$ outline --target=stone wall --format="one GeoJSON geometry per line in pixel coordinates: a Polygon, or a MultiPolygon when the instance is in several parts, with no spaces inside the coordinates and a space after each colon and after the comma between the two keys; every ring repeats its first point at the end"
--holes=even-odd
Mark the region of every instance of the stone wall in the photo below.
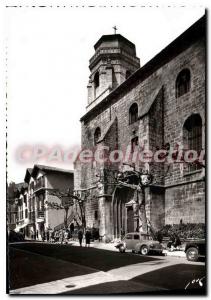
{"type": "Polygon", "coordinates": [[[202,180],[198,182],[190,183],[176,186],[167,188],[165,196],[165,224],[178,224],[181,219],[183,223],[205,223],[205,184],[202,180]]]}

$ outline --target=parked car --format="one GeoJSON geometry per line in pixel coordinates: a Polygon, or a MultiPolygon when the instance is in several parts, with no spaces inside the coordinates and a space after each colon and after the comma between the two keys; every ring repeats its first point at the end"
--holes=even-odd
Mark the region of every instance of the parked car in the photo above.
{"type": "Polygon", "coordinates": [[[206,251],[206,244],[204,239],[200,239],[202,240],[197,240],[188,242],[186,243],[185,248],[186,257],[188,261],[197,261],[199,257],[205,257],[206,251]]]}
{"type": "Polygon", "coordinates": [[[134,232],[130,233],[127,233],[123,239],[114,246],[120,251],[118,252],[123,253],[127,250],[131,250],[136,253],[141,253],[142,255],[146,255],[150,252],[155,252],[159,254],[162,254],[163,249],[162,244],[157,241],[153,240],[153,239],[149,234],[143,233],[134,232]]]}

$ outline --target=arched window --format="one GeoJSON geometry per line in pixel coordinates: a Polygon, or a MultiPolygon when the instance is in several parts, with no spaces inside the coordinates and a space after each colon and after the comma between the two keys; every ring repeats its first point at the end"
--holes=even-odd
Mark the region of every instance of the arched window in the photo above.
{"type": "Polygon", "coordinates": [[[94,134],[94,145],[96,145],[101,135],[101,131],[100,127],[97,127],[94,134]]]}
{"type": "MultiPolygon", "coordinates": [[[[198,152],[198,155],[202,149],[202,120],[199,114],[192,114],[185,122],[183,128],[183,130],[184,148],[188,150],[194,150],[198,152]]],[[[193,171],[201,168],[200,164],[194,163],[188,165],[188,171],[193,171]]]]}
{"type": "Polygon", "coordinates": [[[183,69],[178,75],[176,81],[176,98],[177,98],[183,95],[189,91],[190,89],[190,73],[189,69],[183,69]]]}
{"type": "Polygon", "coordinates": [[[94,76],[94,84],[95,90],[98,86],[99,88],[99,72],[96,72],[94,76]]]}
{"type": "Polygon", "coordinates": [[[127,70],[126,73],[126,79],[131,76],[131,71],[127,70]]]}
{"type": "Polygon", "coordinates": [[[129,124],[131,124],[137,121],[138,119],[138,107],[137,103],[133,103],[130,108],[129,111],[129,124]]]}

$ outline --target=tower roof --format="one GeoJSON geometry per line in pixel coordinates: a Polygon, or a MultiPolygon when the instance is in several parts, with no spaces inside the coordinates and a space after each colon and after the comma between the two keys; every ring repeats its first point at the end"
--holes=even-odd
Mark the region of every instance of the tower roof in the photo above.
{"type": "Polygon", "coordinates": [[[120,34],[113,34],[111,35],[104,35],[98,40],[94,46],[94,49],[97,50],[97,49],[103,47],[101,48],[114,47],[121,47],[123,46],[129,48],[133,53],[130,54],[136,55],[136,51],[135,44],[134,44],[130,41],[120,34]]]}

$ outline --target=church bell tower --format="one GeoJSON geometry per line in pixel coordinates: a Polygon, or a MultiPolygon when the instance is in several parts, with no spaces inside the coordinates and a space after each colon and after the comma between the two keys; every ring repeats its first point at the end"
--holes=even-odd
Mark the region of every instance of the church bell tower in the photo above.
{"type": "Polygon", "coordinates": [[[89,68],[91,73],[89,77],[89,82],[87,87],[88,91],[88,100],[87,111],[91,110],[94,106],[100,102],[112,91],[129,77],[133,73],[140,67],[140,61],[138,57],[136,57],[136,50],[135,45],[120,34],[115,34],[111,35],[103,35],[97,42],[94,46],[95,53],[92,57],[89,62],[89,68]]]}

